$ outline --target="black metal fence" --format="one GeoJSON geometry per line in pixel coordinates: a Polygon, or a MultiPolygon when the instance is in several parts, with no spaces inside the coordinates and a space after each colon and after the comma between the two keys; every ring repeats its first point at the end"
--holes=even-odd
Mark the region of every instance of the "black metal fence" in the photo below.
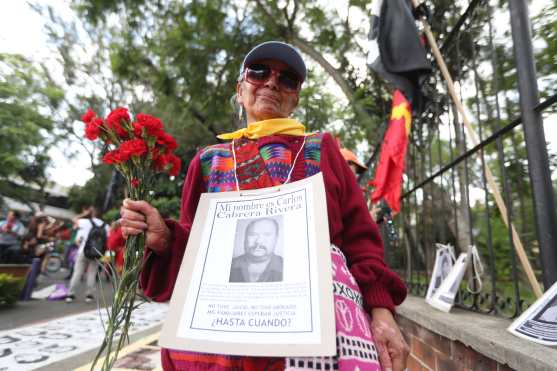
{"type": "Polygon", "coordinates": [[[445,85],[438,71],[433,78],[433,102],[420,117],[414,118],[404,181],[403,210],[395,219],[399,238],[386,240],[387,261],[404,277],[411,292],[417,295],[426,295],[435,256],[435,243],[453,244],[457,253],[466,251],[471,244],[477,247],[485,268],[481,283],[473,279],[473,267],[464,279],[457,297],[457,305],[472,310],[511,317],[518,316],[536,297],[516,254],[517,244],[522,245],[538,280],[547,286],[557,279],[554,272],[557,268],[557,221],[555,217],[555,192],[547,159],[554,160],[553,142],[545,146],[542,117],[557,112],[557,95],[553,95],[538,103],[537,87],[531,76],[525,76],[524,70],[533,66],[527,13],[521,18],[516,12],[524,12],[525,1],[514,1],[506,15],[513,14],[511,25],[513,34],[497,34],[493,27],[496,17],[499,22],[505,14],[493,11],[488,2],[473,0],[467,7],[442,46],[442,53],[453,56],[449,63],[459,91],[480,142],[476,145],[470,142],[461,118],[446,92],[445,85]],[[485,175],[486,167],[492,172],[506,207],[504,218],[498,208],[485,175]],[[520,241],[513,237],[510,229],[504,222],[505,218],[515,228],[520,241]],[[516,32],[527,33],[518,38],[516,32]],[[516,52],[513,57],[513,38],[516,52]]]}

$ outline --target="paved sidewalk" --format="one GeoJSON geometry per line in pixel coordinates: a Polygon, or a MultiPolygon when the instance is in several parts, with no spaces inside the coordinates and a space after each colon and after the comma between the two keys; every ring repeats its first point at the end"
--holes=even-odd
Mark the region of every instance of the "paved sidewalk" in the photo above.
{"type": "MultiPolygon", "coordinates": [[[[44,370],[67,370],[87,363],[91,361],[104,336],[104,331],[101,318],[106,316],[104,311],[93,310],[27,326],[20,327],[0,332],[0,370],[7,371],[17,371],[34,370],[40,368],[44,370]],[[72,366],[68,364],[67,360],[72,360],[72,366]]],[[[148,333],[159,330],[168,310],[168,305],[159,303],[144,303],[132,313],[132,326],[130,330],[131,335],[138,334],[133,341],[143,337],[148,333]]]]}
{"type": "MultiPolygon", "coordinates": [[[[122,349],[117,360],[114,365],[111,371],[130,371],[134,370],[153,371],[162,371],[162,367],[160,353],[160,348],[157,344],[161,332],[157,332],[150,335],[142,337],[140,340],[131,342],[131,344],[122,349]]],[[[75,371],[89,371],[91,368],[91,362],[74,370],[75,371]]],[[[102,368],[98,365],[102,364],[102,358],[94,369],[99,370],[102,368]]]]}
{"type": "MultiPolygon", "coordinates": [[[[81,313],[87,311],[97,308],[97,302],[85,303],[84,299],[85,283],[82,281],[82,286],[78,291],[81,295],[78,294],[76,301],[72,303],[67,303],[63,300],[59,301],[39,300],[33,299],[29,301],[20,301],[13,307],[4,309],[0,309],[0,331],[11,329],[27,325],[46,321],[73,314],[81,313]]],[[[63,278],[69,273],[66,269],[48,276],[40,275],[37,279],[37,286],[34,292],[59,283],[65,283],[67,287],[70,281],[63,278]]],[[[103,279],[102,284],[106,300],[111,304],[112,294],[113,292],[110,283],[103,279]]],[[[98,302],[102,305],[102,300],[98,302]]]]}
{"type": "MultiPolygon", "coordinates": [[[[101,342],[104,333],[99,315],[99,307],[104,312],[103,300],[99,296],[99,302],[84,303],[85,282],[82,282],[83,287],[79,289],[76,301],[67,304],[64,300],[57,301],[41,300],[20,301],[12,308],[0,309],[0,370],[7,371],[41,370],[46,371],[59,371],[72,370],[88,363],[93,359],[101,342]]],[[[146,303],[134,312],[134,325],[130,339],[131,343],[143,341],[154,333],[159,332],[167,310],[167,304],[146,303]]],[[[34,294],[62,282],[67,286],[69,282],[63,279],[68,274],[66,270],[47,276],[39,275],[34,294]]],[[[138,354],[142,360],[147,348],[151,350],[155,370],[158,366],[155,361],[160,358],[154,357],[158,352],[154,342],[150,340],[150,344],[142,344],[143,348],[138,354]]],[[[102,279],[104,297],[110,304],[113,292],[110,283],[102,279]]],[[[136,348],[128,347],[127,353],[136,348]]]]}

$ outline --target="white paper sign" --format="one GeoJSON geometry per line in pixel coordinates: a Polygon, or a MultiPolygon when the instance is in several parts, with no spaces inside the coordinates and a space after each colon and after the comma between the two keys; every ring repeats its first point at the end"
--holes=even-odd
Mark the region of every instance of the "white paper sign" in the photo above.
{"type": "Polygon", "coordinates": [[[334,355],[336,351],[329,236],[323,179],[320,173],[313,177],[283,186],[250,191],[202,194],[198,209],[171,302],[169,317],[163,328],[160,344],[168,348],[213,353],[274,356],[317,356],[334,355]]]}
{"type": "Polygon", "coordinates": [[[428,302],[432,306],[444,312],[449,312],[453,305],[455,297],[459,289],[463,277],[466,271],[467,266],[470,259],[470,252],[466,253],[461,253],[448,275],[432,297],[428,302]]]}
{"type": "Polygon", "coordinates": [[[426,301],[429,302],[432,298],[437,289],[441,286],[442,282],[446,279],[450,272],[453,266],[454,260],[454,248],[450,245],[445,245],[437,243],[436,257],[431,279],[426,296],[426,301]]]}
{"type": "Polygon", "coordinates": [[[531,341],[545,345],[553,346],[557,346],[557,283],[555,283],[547,291],[518,318],[509,326],[508,331],[517,336],[531,341]]]}

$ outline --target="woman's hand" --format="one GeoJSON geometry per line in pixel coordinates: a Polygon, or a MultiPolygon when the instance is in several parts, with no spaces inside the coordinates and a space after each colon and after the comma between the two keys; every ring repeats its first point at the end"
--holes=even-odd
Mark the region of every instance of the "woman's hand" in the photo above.
{"type": "Polygon", "coordinates": [[[406,367],[407,358],[409,354],[409,348],[401,333],[399,328],[395,321],[391,312],[385,308],[374,308],[372,311],[372,318],[371,327],[377,348],[381,365],[385,371],[403,371],[406,367]]]}
{"type": "Polygon", "coordinates": [[[168,247],[170,239],[170,231],[157,209],[153,207],[145,201],[134,201],[130,199],[125,199],[120,210],[121,217],[120,221],[123,236],[127,239],[128,235],[136,235],[142,232],[146,232],[146,246],[157,253],[163,253],[168,247]]]}

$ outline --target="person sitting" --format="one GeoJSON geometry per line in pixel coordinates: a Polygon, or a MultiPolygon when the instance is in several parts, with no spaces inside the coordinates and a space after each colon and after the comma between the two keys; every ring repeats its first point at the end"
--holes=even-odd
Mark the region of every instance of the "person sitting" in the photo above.
{"type": "Polygon", "coordinates": [[[15,263],[16,257],[20,255],[21,245],[20,246],[21,240],[25,233],[25,228],[19,220],[20,216],[18,212],[14,210],[10,210],[7,215],[6,219],[0,223],[0,261],[7,263],[15,263]]]}

